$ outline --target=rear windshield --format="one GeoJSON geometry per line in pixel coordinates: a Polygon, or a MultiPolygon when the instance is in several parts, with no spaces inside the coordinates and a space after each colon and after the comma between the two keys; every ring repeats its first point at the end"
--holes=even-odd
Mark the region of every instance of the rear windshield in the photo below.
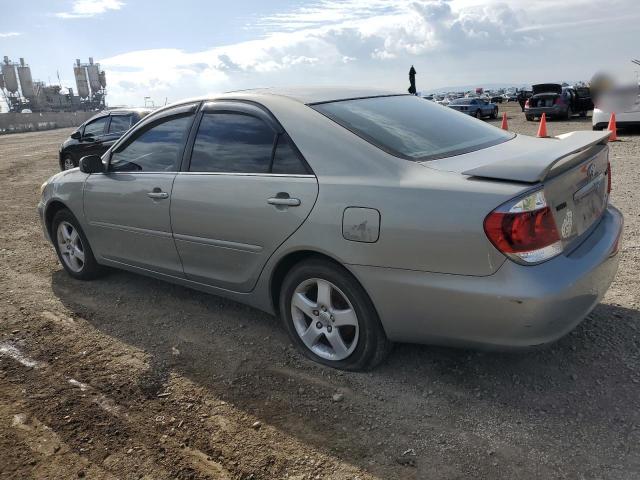
{"type": "Polygon", "coordinates": [[[452,105],[470,105],[473,100],[474,99],[465,98],[467,99],[457,99],[451,102],[452,105]]]}
{"type": "Polygon", "coordinates": [[[339,101],[311,105],[311,107],[388,153],[403,158],[416,161],[423,161],[471,152],[501,143],[513,138],[513,134],[495,127],[456,111],[422,99],[412,95],[400,95],[339,101]]]}

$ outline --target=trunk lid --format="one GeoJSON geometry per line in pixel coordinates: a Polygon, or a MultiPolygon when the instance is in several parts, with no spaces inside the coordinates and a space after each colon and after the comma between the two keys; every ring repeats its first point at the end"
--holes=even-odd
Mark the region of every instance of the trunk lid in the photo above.
{"type": "Polygon", "coordinates": [[[532,85],[532,91],[533,95],[544,94],[542,93],[549,94],[562,94],[562,85],[553,83],[546,83],[544,84],[540,84],[532,85]]]}
{"type": "Polygon", "coordinates": [[[546,139],[518,135],[512,140],[477,152],[423,163],[427,167],[459,173],[473,178],[506,181],[535,185],[542,184],[546,200],[553,214],[565,250],[593,226],[602,215],[608,203],[608,132],[577,131],[546,139]]]}

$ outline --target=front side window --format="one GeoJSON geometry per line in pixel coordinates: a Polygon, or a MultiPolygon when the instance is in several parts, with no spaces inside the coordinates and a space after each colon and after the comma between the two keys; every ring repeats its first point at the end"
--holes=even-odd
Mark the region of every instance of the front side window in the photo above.
{"type": "Polygon", "coordinates": [[[143,127],[112,153],[110,163],[110,171],[159,172],[166,172],[177,171],[181,153],[193,118],[192,114],[164,118],[143,127]]]}
{"type": "Polygon", "coordinates": [[[122,133],[129,129],[131,125],[131,115],[111,115],[111,121],[109,127],[109,133],[122,133]]]}
{"type": "Polygon", "coordinates": [[[236,113],[206,113],[202,118],[195,141],[189,170],[195,172],[265,173],[269,173],[275,136],[274,131],[260,119],[248,115],[236,113]]]}
{"type": "Polygon", "coordinates": [[[393,155],[410,160],[423,161],[466,153],[478,150],[513,139],[513,134],[460,114],[452,109],[446,109],[431,102],[426,102],[412,95],[391,96],[339,101],[310,105],[315,109],[340,125],[358,135],[379,148],[393,155]]]}
{"type": "Polygon", "coordinates": [[[107,122],[109,117],[102,117],[87,124],[84,129],[84,136],[90,136],[95,137],[103,135],[105,128],[107,122]]]}

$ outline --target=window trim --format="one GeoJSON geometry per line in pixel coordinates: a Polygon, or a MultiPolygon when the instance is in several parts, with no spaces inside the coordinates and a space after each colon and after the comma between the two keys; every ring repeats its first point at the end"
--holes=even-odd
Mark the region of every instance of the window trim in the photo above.
{"type": "Polygon", "coordinates": [[[315,175],[290,136],[268,110],[260,105],[245,101],[225,101],[216,101],[204,102],[193,124],[184,153],[180,173],[195,175],[215,175],[248,176],[295,177],[315,177],[315,175]],[[190,171],[191,160],[196,139],[204,115],[214,115],[216,114],[226,114],[243,115],[255,118],[261,121],[271,128],[274,133],[268,172],[194,172],[190,171]],[[301,164],[308,173],[302,174],[273,174],[272,170],[278,141],[281,136],[285,136],[301,164]]]}

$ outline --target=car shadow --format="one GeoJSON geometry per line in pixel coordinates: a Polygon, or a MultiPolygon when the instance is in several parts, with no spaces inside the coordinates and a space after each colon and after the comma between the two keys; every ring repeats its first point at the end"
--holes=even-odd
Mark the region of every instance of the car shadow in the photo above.
{"type": "Polygon", "coordinates": [[[504,471],[492,478],[513,478],[529,468],[531,474],[540,474],[539,466],[522,463],[530,449],[577,466],[608,461],[599,445],[618,445],[631,426],[640,424],[638,405],[640,311],[601,303],[573,333],[547,348],[521,353],[491,353],[413,345],[398,344],[386,362],[370,373],[339,372],[310,362],[294,350],[277,318],[232,301],[125,272],[114,271],[94,282],[78,282],[59,269],[52,274],[52,291],[66,307],[105,334],[147,352],[152,358],[148,373],[131,381],[149,398],[161,391],[172,370],[181,373],[221,398],[317,448],[386,478],[413,478],[429,471],[449,472],[454,476],[473,468],[488,475],[496,458],[486,450],[497,445],[504,471]],[[411,467],[402,462],[402,452],[411,447],[419,453],[411,467]],[[583,447],[576,453],[563,455],[568,443],[583,447]],[[332,398],[336,391],[343,392],[344,400],[336,404],[332,398]]]}

